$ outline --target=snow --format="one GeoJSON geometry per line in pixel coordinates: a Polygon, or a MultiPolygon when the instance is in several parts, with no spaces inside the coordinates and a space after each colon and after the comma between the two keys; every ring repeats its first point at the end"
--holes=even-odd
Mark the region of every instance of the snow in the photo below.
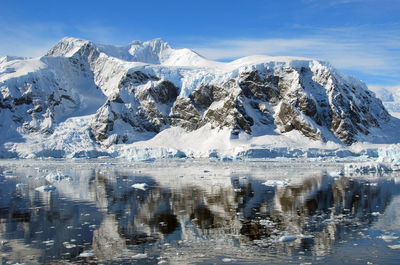
{"type": "Polygon", "coordinates": [[[39,71],[46,68],[46,64],[40,59],[42,58],[32,58],[34,59],[18,60],[12,60],[7,62],[1,63],[0,64],[0,84],[6,80],[13,78],[15,78],[25,76],[30,74],[31,73],[39,71]]]}
{"type": "Polygon", "coordinates": [[[368,87],[373,91],[374,93],[375,91],[376,96],[381,99],[384,105],[390,113],[393,116],[400,119],[400,87],[398,86],[379,86],[373,85],[368,87]]]}
{"type": "MultiPolygon", "coordinates": [[[[45,157],[74,158],[117,157],[137,161],[143,161],[161,158],[205,158],[212,157],[223,160],[266,158],[293,158],[300,157],[317,159],[330,157],[343,158],[361,158],[382,164],[361,165],[363,168],[345,168],[349,171],[388,171],[396,168],[395,163],[400,163],[400,147],[398,141],[399,122],[394,120],[382,129],[388,134],[383,137],[379,131],[373,132],[363,142],[350,147],[344,146],[332,137],[325,142],[310,140],[295,130],[283,134],[274,126],[267,128],[254,126],[252,136],[241,132],[236,138],[232,136],[230,129],[213,128],[208,124],[195,131],[189,132],[179,127],[166,127],[159,134],[131,132],[118,124],[114,130],[128,131],[136,141],[132,143],[102,146],[94,141],[90,131],[90,124],[96,113],[106,102],[108,97],[121,91],[118,85],[124,74],[137,71],[158,76],[163,80],[169,80],[181,89],[179,96],[188,97],[199,84],[218,84],[236,77],[243,72],[264,69],[280,72],[289,67],[309,67],[318,76],[326,75],[330,71],[334,72],[339,82],[359,86],[365,86],[358,80],[340,73],[327,63],[307,58],[295,57],[274,57],[259,55],[246,57],[227,63],[211,61],[188,49],[174,49],[159,38],[145,42],[136,41],[124,46],[97,44],[86,40],[68,37],[63,39],[48,52],[46,56],[36,58],[4,57],[0,58],[0,77],[1,99],[11,96],[18,97],[32,92],[35,88],[24,86],[26,80],[37,79],[40,84],[40,101],[46,101],[53,91],[64,91],[74,101],[55,107],[54,120],[49,117],[54,114],[46,113],[39,119],[33,119],[28,116],[27,120],[31,126],[40,130],[52,130],[52,134],[43,134],[39,132],[27,133],[19,127],[13,126],[13,113],[7,109],[0,111],[0,127],[4,136],[0,143],[0,157],[13,157],[34,158],[45,157]],[[91,57],[84,64],[79,61],[82,56],[91,57]],[[89,46],[93,48],[90,55],[85,54],[85,49],[89,46]],[[78,64],[71,63],[78,59],[78,64]]],[[[398,102],[398,92],[393,89],[381,90],[381,98],[386,102],[398,102]]],[[[209,109],[217,109],[223,105],[223,101],[214,101],[209,109]]],[[[26,118],[27,108],[23,106],[18,110],[20,115],[26,118]]],[[[274,107],[262,105],[273,113],[279,106],[274,107]]],[[[135,89],[146,89],[145,84],[135,89]]]]}

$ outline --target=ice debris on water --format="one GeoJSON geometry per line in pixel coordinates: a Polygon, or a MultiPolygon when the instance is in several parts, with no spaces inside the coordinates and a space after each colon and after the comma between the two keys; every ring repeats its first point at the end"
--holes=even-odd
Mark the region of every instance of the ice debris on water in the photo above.
{"type": "Polygon", "coordinates": [[[314,235],[311,235],[302,234],[298,235],[299,238],[304,239],[310,239],[314,238],[314,235]]]}
{"type": "Polygon", "coordinates": [[[56,189],[56,187],[52,185],[46,185],[42,186],[35,188],[36,191],[43,192],[48,192],[55,191],[56,189]]]}
{"type": "Polygon", "coordinates": [[[399,250],[400,249],[400,245],[398,244],[396,245],[389,245],[389,249],[390,248],[394,250],[399,250]]]}
{"type": "Polygon", "coordinates": [[[344,173],[341,169],[340,171],[332,171],[328,173],[329,175],[333,177],[337,177],[344,176],[344,173]]]}
{"type": "Polygon", "coordinates": [[[54,245],[54,240],[46,240],[48,241],[43,241],[43,244],[47,245],[45,246],[50,246],[54,245]]]}
{"type": "Polygon", "coordinates": [[[288,182],[281,180],[267,180],[266,182],[262,183],[262,185],[274,187],[277,186],[277,187],[288,186],[289,184],[288,182]]]}
{"type": "Polygon", "coordinates": [[[286,235],[288,236],[283,236],[279,238],[279,241],[282,242],[291,242],[296,240],[297,238],[296,236],[286,235]]]}
{"type": "Polygon", "coordinates": [[[391,241],[395,240],[400,238],[397,236],[387,235],[383,235],[379,237],[377,237],[385,241],[386,242],[393,242],[391,241]]]}
{"type": "Polygon", "coordinates": [[[68,249],[75,248],[76,246],[77,245],[67,242],[63,242],[64,247],[68,249]]]}
{"type": "Polygon", "coordinates": [[[69,181],[71,180],[71,178],[67,176],[60,174],[62,173],[56,172],[52,172],[50,173],[44,178],[48,181],[52,183],[61,181],[61,180],[65,179],[69,181]]]}
{"type": "Polygon", "coordinates": [[[19,189],[21,189],[27,187],[28,185],[24,183],[18,183],[17,185],[16,183],[16,188],[19,189]]]}
{"type": "Polygon", "coordinates": [[[147,189],[148,185],[145,183],[136,183],[134,184],[130,187],[137,189],[139,189],[145,191],[147,189]]]}
{"type": "Polygon", "coordinates": [[[93,257],[94,255],[94,253],[87,251],[83,252],[78,256],[81,257],[85,257],[85,258],[89,257],[93,257]]]}
{"type": "Polygon", "coordinates": [[[143,253],[138,253],[140,254],[137,254],[131,257],[134,259],[143,259],[147,258],[147,254],[145,253],[141,254],[143,253]]]}

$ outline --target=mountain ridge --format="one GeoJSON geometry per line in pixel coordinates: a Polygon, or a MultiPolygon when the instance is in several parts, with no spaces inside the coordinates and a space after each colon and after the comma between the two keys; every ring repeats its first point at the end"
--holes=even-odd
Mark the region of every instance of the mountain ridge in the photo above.
{"type": "MultiPolygon", "coordinates": [[[[2,92],[0,99],[0,129],[5,136],[1,143],[3,152],[15,152],[20,156],[26,156],[28,152],[17,141],[25,142],[35,138],[35,144],[42,139],[61,134],[61,123],[81,116],[87,122],[84,136],[85,148],[105,151],[142,145],[163,131],[172,132],[174,128],[184,128],[183,133],[190,134],[202,128],[207,128],[224,139],[226,149],[238,144],[250,144],[242,141],[249,136],[253,140],[260,137],[267,143],[275,136],[279,136],[283,146],[294,137],[292,131],[303,136],[295,136],[297,142],[317,142],[321,144],[329,142],[348,145],[364,141],[375,143],[395,143],[399,140],[394,133],[386,129],[397,124],[397,120],[390,116],[378,98],[358,79],[345,75],[334,68],[328,63],[306,58],[288,57],[249,56],[227,63],[211,61],[188,49],[174,49],[159,38],[145,42],[135,41],[125,46],[102,45],[86,40],[67,37],[62,39],[42,57],[29,59],[18,58],[0,62],[0,85],[2,92]]],[[[52,144],[64,154],[72,155],[74,147],[66,151],[62,145],[52,144]]],[[[214,149],[212,143],[205,148],[204,153],[212,153],[214,149]]],[[[166,143],[167,148],[174,148],[173,143],[166,143]]],[[[200,146],[205,139],[198,139],[200,146]]]]}

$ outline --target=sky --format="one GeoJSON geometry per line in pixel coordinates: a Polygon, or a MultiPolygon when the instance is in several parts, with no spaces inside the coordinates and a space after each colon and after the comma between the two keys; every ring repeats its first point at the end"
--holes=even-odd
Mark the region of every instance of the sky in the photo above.
{"type": "Polygon", "coordinates": [[[371,86],[400,87],[400,0],[288,0],[284,1],[266,0],[204,0],[200,1],[156,0],[127,1],[119,0],[110,1],[42,0],[33,1],[27,0],[0,0],[0,56],[11,55],[32,57],[41,56],[58,41],[65,36],[81,38],[104,44],[125,45],[135,40],[148,40],[161,37],[174,48],[189,48],[210,59],[221,61],[228,61],[249,55],[262,54],[273,56],[302,56],[327,61],[345,73],[355,76],[371,86]]]}

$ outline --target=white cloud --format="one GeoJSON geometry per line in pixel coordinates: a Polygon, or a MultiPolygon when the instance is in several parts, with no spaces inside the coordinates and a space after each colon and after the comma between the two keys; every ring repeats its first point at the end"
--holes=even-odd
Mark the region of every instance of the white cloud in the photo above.
{"type": "Polygon", "coordinates": [[[83,25],[68,25],[53,23],[33,23],[29,24],[15,23],[8,23],[0,22],[0,56],[8,55],[12,55],[28,57],[34,57],[43,55],[62,38],[68,36],[82,38],[98,42],[117,44],[123,44],[117,34],[115,29],[111,27],[102,26],[98,23],[91,23],[83,25]]]}
{"type": "Polygon", "coordinates": [[[7,55],[12,55],[32,57],[42,55],[63,35],[63,26],[59,24],[19,24],[15,23],[11,24],[0,23],[0,43],[0,56],[7,55]]]}
{"type": "Polygon", "coordinates": [[[347,28],[315,29],[315,33],[304,36],[293,38],[238,39],[213,40],[194,46],[193,49],[204,56],[211,59],[218,60],[230,59],[257,54],[262,54],[274,56],[297,56],[314,58],[330,62],[335,67],[363,73],[366,75],[383,76],[388,76],[398,80],[400,84],[400,28],[397,24],[389,29],[382,28],[378,30],[365,27],[347,28]]]}

